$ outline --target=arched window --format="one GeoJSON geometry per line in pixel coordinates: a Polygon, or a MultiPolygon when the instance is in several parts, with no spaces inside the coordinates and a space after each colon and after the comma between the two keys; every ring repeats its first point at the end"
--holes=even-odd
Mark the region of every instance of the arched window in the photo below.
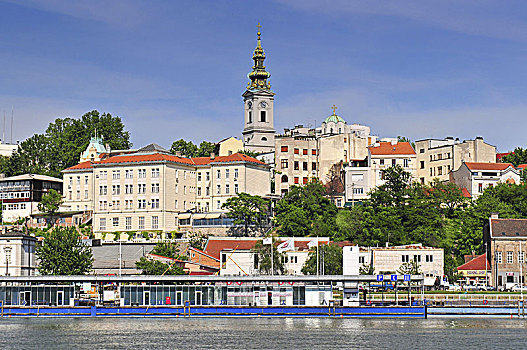
{"type": "Polygon", "coordinates": [[[287,175],[283,175],[281,178],[281,182],[283,183],[287,183],[288,182],[288,178],[287,175]]]}
{"type": "Polygon", "coordinates": [[[267,138],[266,137],[262,137],[261,140],[261,141],[266,142],[267,140],[267,138]]]}

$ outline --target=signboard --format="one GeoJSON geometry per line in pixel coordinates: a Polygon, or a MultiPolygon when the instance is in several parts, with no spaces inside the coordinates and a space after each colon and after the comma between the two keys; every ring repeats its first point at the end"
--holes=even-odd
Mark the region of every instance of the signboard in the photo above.
{"type": "Polygon", "coordinates": [[[380,282],[384,280],[384,275],[377,275],[376,278],[377,276],[377,281],[380,282]]]}
{"type": "Polygon", "coordinates": [[[165,300],[165,304],[168,305],[172,304],[171,303],[171,298],[170,296],[166,296],[165,300]]]}
{"type": "Polygon", "coordinates": [[[411,281],[411,275],[409,274],[405,274],[404,277],[404,281],[408,282],[411,281]]]}
{"type": "Polygon", "coordinates": [[[397,281],[397,275],[391,275],[391,281],[397,281]]]}
{"type": "Polygon", "coordinates": [[[83,282],[82,285],[82,291],[85,292],[90,292],[92,287],[90,282],[83,282]]]}

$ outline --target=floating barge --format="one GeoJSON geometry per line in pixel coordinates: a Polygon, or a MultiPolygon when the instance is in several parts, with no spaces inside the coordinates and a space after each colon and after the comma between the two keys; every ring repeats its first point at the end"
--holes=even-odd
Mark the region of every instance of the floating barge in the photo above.
{"type": "MultiPolygon", "coordinates": [[[[399,317],[426,318],[426,308],[422,306],[359,306],[359,282],[372,282],[377,276],[327,276],[142,276],[48,276],[0,277],[1,317],[123,317],[226,317],[399,317]]],[[[412,282],[422,286],[422,276],[412,276],[412,282]]]]}

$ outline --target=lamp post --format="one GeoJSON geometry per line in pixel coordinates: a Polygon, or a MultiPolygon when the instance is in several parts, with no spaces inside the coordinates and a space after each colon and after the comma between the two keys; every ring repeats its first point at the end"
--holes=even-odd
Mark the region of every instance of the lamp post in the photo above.
{"type": "Polygon", "coordinates": [[[9,276],[9,272],[8,267],[9,269],[9,263],[11,255],[11,247],[5,247],[4,250],[6,262],[6,275],[4,276],[9,276]]]}

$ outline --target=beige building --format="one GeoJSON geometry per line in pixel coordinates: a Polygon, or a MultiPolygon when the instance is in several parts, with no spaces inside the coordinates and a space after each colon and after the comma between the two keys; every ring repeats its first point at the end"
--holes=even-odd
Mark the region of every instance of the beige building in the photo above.
{"type": "Polygon", "coordinates": [[[318,178],[324,183],[329,182],[331,171],[334,166],[368,158],[368,146],[375,143],[376,137],[369,134],[369,127],[356,124],[349,125],[339,116],[334,113],[324,120],[321,127],[314,129],[307,128],[302,125],[298,125],[293,129],[286,129],[284,134],[275,136],[275,172],[276,194],[283,194],[287,192],[290,186],[306,184],[310,178],[318,178]]]}
{"type": "Polygon", "coordinates": [[[31,276],[35,275],[36,267],[36,261],[35,250],[36,238],[24,234],[20,232],[8,232],[4,234],[0,234],[0,276],[31,276]]]}
{"type": "Polygon", "coordinates": [[[243,152],[244,148],[243,141],[234,137],[229,137],[218,142],[216,146],[217,148],[217,154],[220,156],[229,156],[235,153],[243,152]]]}
{"type": "Polygon", "coordinates": [[[437,178],[442,181],[449,181],[449,172],[457,169],[461,166],[462,162],[477,162],[496,163],[496,147],[489,144],[485,143],[482,137],[476,137],[475,140],[465,140],[461,142],[457,139],[450,137],[443,139],[427,139],[416,141],[415,146],[417,154],[417,179],[422,183],[428,183],[437,178]]]}
{"type": "Polygon", "coordinates": [[[383,142],[377,143],[373,146],[368,148],[368,158],[364,161],[355,161],[345,168],[345,180],[346,202],[353,205],[355,202],[359,202],[369,198],[369,192],[375,188],[385,183],[383,174],[383,170],[398,165],[411,174],[413,180],[415,180],[416,172],[416,155],[413,148],[409,142],[398,142],[394,140],[390,142],[383,142]]]}
{"type": "Polygon", "coordinates": [[[450,180],[461,188],[465,188],[473,199],[477,199],[484,191],[488,187],[496,186],[499,183],[505,183],[520,184],[520,171],[514,168],[512,164],[508,163],[485,163],[463,162],[458,169],[450,173],[450,180]]]}
{"type": "Polygon", "coordinates": [[[114,156],[95,162],[85,162],[64,170],[65,186],[73,185],[67,191],[64,206],[71,209],[83,205],[93,208],[93,227],[96,234],[119,232],[127,233],[156,232],[161,234],[190,226],[192,217],[198,212],[209,213],[202,216],[220,214],[226,211],[220,207],[226,200],[242,192],[263,196],[270,195],[269,166],[255,159],[239,153],[221,157],[184,158],[172,155],[155,145],[149,145],[134,153],[114,156]],[[77,193],[81,194],[80,202],[78,198],[77,193]],[[87,198],[82,196],[87,192],[87,198]]]}
{"type": "Polygon", "coordinates": [[[438,277],[441,282],[444,272],[444,251],[440,248],[426,247],[419,244],[412,245],[385,247],[374,247],[360,248],[359,255],[359,264],[363,267],[369,265],[373,266],[375,274],[393,274],[397,273],[403,264],[415,261],[419,266],[421,271],[425,278],[425,284],[432,286],[438,277]]]}
{"type": "Polygon", "coordinates": [[[525,286],[525,277],[527,274],[527,267],[525,257],[527,249],[527,219],[500,219],[497,214],[492,214],[487,225],[483,229],[484,244],[492,270],[490,284],[499,290],[505,288],[510,289],[513,285],[522,283],[525,286]]]}

